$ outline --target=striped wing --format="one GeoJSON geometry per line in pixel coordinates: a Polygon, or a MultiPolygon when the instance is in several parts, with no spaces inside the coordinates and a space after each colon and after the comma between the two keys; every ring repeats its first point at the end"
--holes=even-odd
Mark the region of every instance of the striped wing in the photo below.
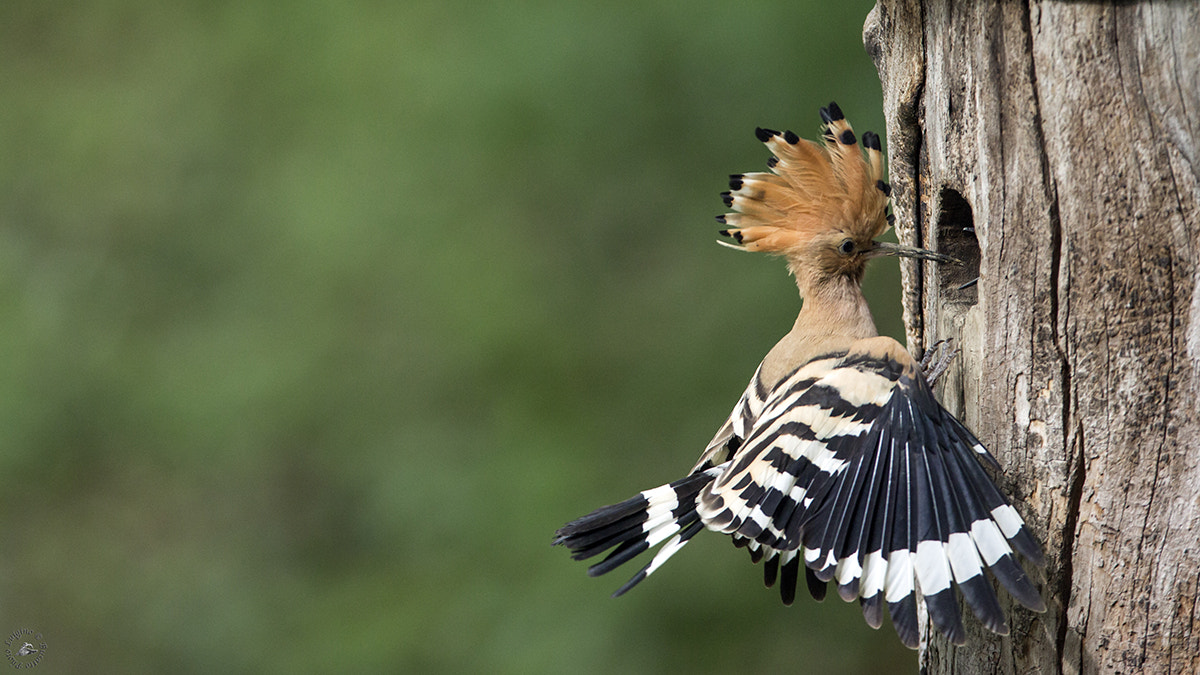
{"type": "Polygon", "coordinates": [[[752,378],[748,387],[733,409],[729,417],[712,439],[689,474],[693,474],[704,471],[728,461],[737,450],[765,406],[768,393],[763,387],[760,366],[752,378]]]}
{"type": "Polygon", "coordinates": [[[931,620],[954,644],[965,640],[954,587],[958,587],[975,614],[992,631],[1007,633],[1007,623],[984,569],[989,569],[1019,602],[1039,612],[1045,604],[1013,555],[1014,549],[1040,565],[1042,552],[1015,510],[1007,503],[979,461],[997,464],[972,434],[937,402],[914,360],[891,338],[874,338],[857,343],[851,350],[814,359],[777,383],[723,473],[700,492],[696,511],[707,528],[727,533],[769,562],[764,575],[773,584],[777,569],[784,570],[783,595],[787,601],[794,594],[797,560],[802,557],[811,577],[836,581],[842,599],[859,598],[869,625],[880,626],[885,599],[900,639],[911,647],[917,646],[917,590],[924,596],[931,620]]]}

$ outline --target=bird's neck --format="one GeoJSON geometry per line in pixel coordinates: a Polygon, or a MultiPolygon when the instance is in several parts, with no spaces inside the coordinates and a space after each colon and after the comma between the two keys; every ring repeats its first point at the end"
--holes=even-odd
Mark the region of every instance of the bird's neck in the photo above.
{"type": "Polygon", "coordinates": [[[793,328],[767,355],[760,369],[760,379],[769,390],[791,371],[818,356],[848,349],[858,340],[878,336],[875,324],[857,281],[845,277],[817,285],[801,286],[803,305],[793,328]]]}
{"type": "Polygon", "coordinates": [[[874,321],[858,281],[841,275],[800,287],[803,303],[793,331],[803,334],[839,336],[856,340],[878,335],[874,321]]]}

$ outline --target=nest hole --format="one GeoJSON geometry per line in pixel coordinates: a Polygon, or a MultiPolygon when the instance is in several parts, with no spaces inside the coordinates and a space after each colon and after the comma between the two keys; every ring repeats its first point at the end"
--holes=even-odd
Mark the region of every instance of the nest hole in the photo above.
{"type": "Polygon", "coordinates": [[[962,265],[942,265],[938,267],[941,299],[946,302],[970,305],[977,303],[980,260],[980,250],[974,226],[972,207],[959,192],[950,188],[942,188],[939,197],[940,208],[937,223],[937,251],[960,260],[962,265]]]}

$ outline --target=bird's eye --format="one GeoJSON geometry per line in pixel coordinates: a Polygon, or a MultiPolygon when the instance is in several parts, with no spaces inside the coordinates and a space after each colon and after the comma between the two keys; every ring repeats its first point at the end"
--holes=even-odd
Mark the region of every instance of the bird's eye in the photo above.
{"type": "Polygon", "coordinates": [[[845,239],[838,247],[838,251],[843,255],[848,255],[852,254],[855,250],[855,246],[854,241],[850,239],[845,239]]]}

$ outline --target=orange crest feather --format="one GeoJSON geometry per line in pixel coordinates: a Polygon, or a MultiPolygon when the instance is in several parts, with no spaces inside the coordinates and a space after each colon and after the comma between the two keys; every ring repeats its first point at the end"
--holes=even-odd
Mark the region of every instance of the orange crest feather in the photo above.
{"type": "Polygon", "coordinates": [[[755,135],[774,153],[768,164],[773,173],[734,174],[730,178],[730,191],[722,194],[727,205],[734,211],[717,218],[730,227],[720,233],[734,238],[741,250],[797,255],[816,233],[836,229],[855,239],[871,240],[888,229],[886,211],[891,188],[883,181],[883,159],[878,136],[870,131],[863,135],[864,154],[852,129],[835,102],[820,110],[824,125],[823,144],[802,139],[790,131],[780,132],[759,128],[755,135]]]}

